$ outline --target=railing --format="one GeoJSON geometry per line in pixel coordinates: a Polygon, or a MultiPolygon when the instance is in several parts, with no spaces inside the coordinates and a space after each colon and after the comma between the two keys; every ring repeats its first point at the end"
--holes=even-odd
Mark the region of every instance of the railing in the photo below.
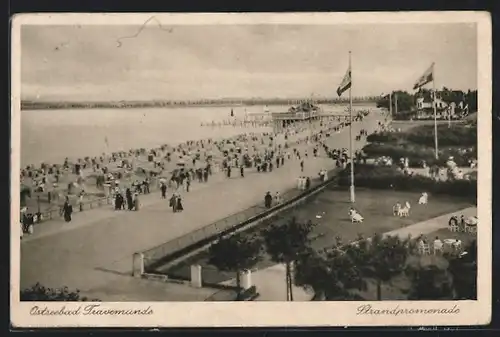
{"type": "Polygon", "coordinates": [[[282,202],[268,209],[261,204],[253,206],[243,211],[236,213],[192,232],[148,250],[143,252],[144,266],[144,270],[148,272],[152,271],[158,266],[166,262],[182,256],[191,250],[196,246],[202,246],[217,236],[226,234],[237,228],[249,223],[253,222],[289,205],[294,202],[308,196],[316,190],[333,182],[335,177],[333,176],[340,170],[337,168],[327,172],[330,179],[324,182],[319,179],[312,179],[310,188],[307,190],[292,189],[282,194],[282,202]]]}
{"type": "MultiPolygon", "coordinates": [[[[105,205],[111,205],[111,196],[100,198],[83,202],[77,202],[74,210],[79,211],[77,212],[82,212],[86,210],[90,210],[95,208],[99,208],[105,205]]],[[[53,209],[41,212],[43,221],[50,220],[63,216],[61,206],[58,206],[57,209],[53,209]]]]}
{"type": "MultiPolygon", "coordinates": [[[[72,203],[73,209],[74,211],[81,212],[101,207],[112,204],[112,196],[105,196],[107,197],[102,197],[91,200],[87,200],[82,202],[77,201],[72,203]]],[[[57,208],[47,210],[40,212],[42,216],[43,221],[55,219],[59,218],[63,216],[62,210],[62,206],[57,205],[57,208]]],[[[150,192],[153,192],[159,190],[158,179],[154,178],[150,178],[150,192]]]]}
{"type": "MultiPolygon", "coordinates": [[[[93,209],[112,204],[112,199],[111,195],[106,197],[102,197],[91,200],[87,200],[83,202],[76,201],[72,203],[73,208],[74,206],[74,211],[82,212],[84,211],[93,209]]],[[[41,212],[43,221],[55,219],[63,216],[61,206],[58,205],[57,208],[46,210],[41,212]]],[[[150,192],[154,192],[159,190],[159,179],[155,177],[150,177],[150,192]]],[[[217,173],[221,172],[220,163],[214,163],[212,170],[213,173],[217,173]]]]}

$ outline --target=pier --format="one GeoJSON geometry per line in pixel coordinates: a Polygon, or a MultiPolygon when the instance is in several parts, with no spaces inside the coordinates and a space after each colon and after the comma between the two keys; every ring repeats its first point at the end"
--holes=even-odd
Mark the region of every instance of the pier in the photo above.
{"type": "Polygon", "coordinates": [[[266,121],[272,124],[274,130],[278,132],[291,125],[296,123],[311,122],[322,120],[331,120],[350,117],[348,113],[344,113],[321,111],[302,111],[292,112],[288,111],[286,112],[253,113],[245,116],[246,121],[266,121]]]}

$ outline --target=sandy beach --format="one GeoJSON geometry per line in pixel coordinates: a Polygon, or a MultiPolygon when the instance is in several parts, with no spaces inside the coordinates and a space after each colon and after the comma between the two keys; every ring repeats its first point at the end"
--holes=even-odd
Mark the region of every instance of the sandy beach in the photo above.
{"type": "MultiPolygon", "coordinates": [[[[33,159],[39,158],[45,154],[47,158],[57,159],[56,163],[44,159],[40,165],[25,165],[22,174],[22,185],[31,191],[31,198],[25,198],[30,213],[51,212],[50,217],[58,213],[67,195],[74,206],[108,196],[110,191],[99,184],[99,181],[119,180],[122,187],[129,188],[134,184],[141,184],[147,177],[152,190],[158,189],[158,179],[170,180],[173,173],[181,167],[190,170],[201,169],[209,159],[212,172],[220,172],[223,158],[243,155],[254,157],[268,149],[283,150],[287,141],[290,145],[300,139],[304,139],[327,127],[320,122],[307,124],[305,129],[296,127],[290,130],[285,139],[285,133],[272,135],[270,127],[254,125],[236,125],[242,111],[258,112],[263,107],[233,107],[235,125],[201,126],[204,121],[211,120],[218,123],[229,121],[226,109],[212,108],[207,115],[197,114],[201,111],[188,109],[174,109],[177,111],[144,111],[140,110],[108,111],[84,111],[88,114],[82,123],[74,118],[76,111],[23,111],[23,138],[28,139],[22,145],[31,149],[23,153],[23,157],[28,157],[34,153],[32,143],[40,144],[44,150],[35,153],[33,159]],[[42,135],[33,131],[34,121],[42,117],[51,116],[43,120],[42,135]],[[107,120],[109,126],[105,128],[98,126],[96,118],[107,120]],[[150,132],[133,132],[134,125],[139,131],[146,123],[150,132]],[[64,141],[67,137],[85,140],[80,142],[64,141]],[[92,152],[95,156],[76,157],[75,155],[92,152]],[[50,132],[50,127],[57,125],[58,132],[50,132]],[[75,164],[80,167],[79,174],[75,170],[75,164]],[[61,157],[63,151],[67,151],[63,159],[61,157]],[[113,142],[119,136],[120,142],[113,142]],[[151,147],[137,147],[153,144],[151,147]],[[163,144],[161,139],[169,139],[163,144]],[[109,152],[110,148],[117,151],[109,152]],[[37,188],[42,183],[43,188],[37,188]]],[[[345,107],[335,107],[339,110],[345,107]]],[[[279,110],[280,106],[272,109],[279,110]]]]}

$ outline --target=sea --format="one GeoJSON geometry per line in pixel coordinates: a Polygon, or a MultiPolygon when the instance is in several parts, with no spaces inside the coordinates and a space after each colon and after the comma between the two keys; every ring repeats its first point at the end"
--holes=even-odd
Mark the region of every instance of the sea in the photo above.
{"type": "MultiPolygon", "coordinates": [[[[188,140],[215,139],[251,132],[263,132],[270,131],[271,127],[258,127],[254,128],[229,126],[215,127],[200,125],[230,119],[231,110],[233,110],[234,118],[243,120],[245,115],[259,114],[265,112],[286,112],[289,106],[266,106],[201,107],[155,108],[102,109],[44,110],[22,110],[21,115],[21,165],[48,163],[62,163],[66,157],[73,159],[132,149],[143,148],[149,149],[166,144],[177,144],[188,140]]],[[[322,105],[323,111],[343,113],[347,107],[342,105],[322,105]]],[[[354,109],[370,109],[372,105],[357,105],[354,109]]]]}

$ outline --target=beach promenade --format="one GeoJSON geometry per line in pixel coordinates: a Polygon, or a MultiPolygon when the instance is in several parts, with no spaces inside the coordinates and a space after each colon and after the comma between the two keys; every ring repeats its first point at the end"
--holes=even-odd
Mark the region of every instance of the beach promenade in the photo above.
{"type": "MultiPolygon", "coordinates": [[[[21,252],[20,285],[22,289],[33,285],[37,282],[49,287],[67,286],[72,289],[77,288],[84,293],[115,293],[119,291],[139,292],[148,292],[145,280],[131,279],[132,253],[146,250],[198,229],[215,221],[262,202],[265,192],[282,192],[296,186],[296,178],[301,175],[316,177],[320,169],[334,167],[334,161],[326,157],[314,158],[310,149],[309,158],[305,160],[305,172],[301,173],[298,159],[293,159],[285,162],[284,166],[267,173],[250,173],[243,178],[239,178],[239,172],[234,172],[233,178],[228,179],[222,173],[212,177],[210,184],[193,184],[190,193],[183,192],[184,212],[174,214],[168,206],[168,200],[160,199],[159,192],[141,198],[142,208],[137,212],[113,211],[109,206],[75,215],[74,220],[70,223],[54,221],[39,225],[35,234],[24,239],[21,244],[21,252]]],[[[376,128],[377,120],[382,119],[380,113],[374,112],[360,122],[353,124],[353,135],[357,134],[362,127],[370,133],[376,128]]],[[[349,132],[346,128],[339,133],[333,135],[325,141],[332,148],[349,147],[349,132]]],[[[165,292],[172,294],[173,298],[178,298],[177,293],[182,292],[177,285],[165,284],[165,292]]],[[[362,147],[364,142],[353,142],[357,149],[362,147]]]]}

